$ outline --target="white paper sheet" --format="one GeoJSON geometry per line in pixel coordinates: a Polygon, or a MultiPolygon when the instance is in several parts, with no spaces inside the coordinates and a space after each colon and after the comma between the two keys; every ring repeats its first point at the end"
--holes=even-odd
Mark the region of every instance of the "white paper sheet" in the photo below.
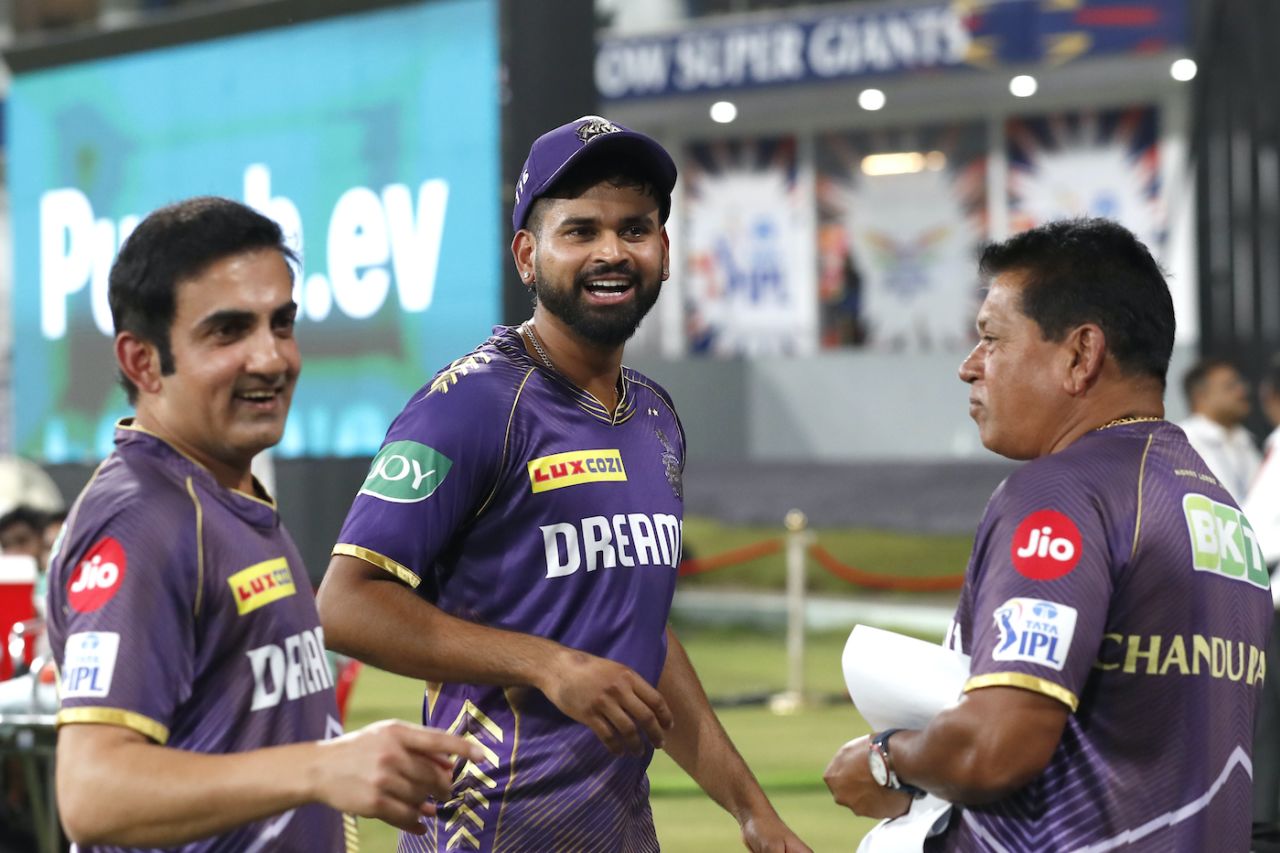
{"type": "MultiPolygon", "coordinates": [[[[849,693],[859,711],[876,731],[894,727],[919,729],[924,727],[938,712],[955,703],[969,674],[969,657],[947,648],[895,633],[859,624],[853,629],[843,652],[842,666],[849,693]]],[[[919,853],[929,831],[951,808],[950,804],[934,795],[914,801],[907,815],[878,824],[864,839],[857,853],[919,853]]]]}

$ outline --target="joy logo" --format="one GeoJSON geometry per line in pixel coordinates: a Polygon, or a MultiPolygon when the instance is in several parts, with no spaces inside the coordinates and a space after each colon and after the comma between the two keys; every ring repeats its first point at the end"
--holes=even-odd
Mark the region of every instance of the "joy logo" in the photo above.
{"type": "Polygon", "coordinates": [[[452,461],[431,447],[408,439],[387,443],[375,457],[360,493],[392,502],[411,503],[430,497],[444,480],[452,466],[452,461]]]}
{"type": "Polygon", "coordinates": [[[1011,545],[1011,560],[1018,573],[1035,580],[1052,580],[1070,573],[1079,562],[1082,542],[1079,530],[1069,517],[1056,510],[1038,510],[1024,518],[1015,531],[1011,545]]]}
{"type": "Polygon", "coordinates": [[[68,585],[68,602],[75,611],[85,613],[99,609],[115,595],[125,577],[127,561],[123,547],[113,537],[105,537],[93,546],[72,572],[68,585]]]}

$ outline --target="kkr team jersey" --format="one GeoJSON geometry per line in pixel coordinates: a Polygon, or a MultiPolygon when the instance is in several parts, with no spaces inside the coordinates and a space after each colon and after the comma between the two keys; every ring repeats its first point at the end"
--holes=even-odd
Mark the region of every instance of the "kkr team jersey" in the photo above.
{"type": "Polygon", "coordinates": [[[1043,693],[1072,709],[1060,743],[1045,771],[1021,790],[991,805],[958,810],[947,833],[928,849],[1017,851],[1136,850],[1166,851],[1248,850],[1251,820],[1251,749],[1272,609],[1267,572],[1251,527],[1176,426],[1162,421],[1119,425],[1089,433],[1061,452],[1031,462],[1017,471],[994,493],[981,523],[949,642],[973,657],[966,691],[991,686],[1013,686],[1043,693]]]}
{"type": "MultiPolygon", "coordinates": [[[[108,724],[130,728],[167,747],[211,754],[224,754],[341,735],[331,676],[324,655],[324,642],[307,573],[272,504],[220,486],[210,472],[160,439],[123,421],[117,429],[115,452],[102,464],[73,507],[49,573],[49,635],[62,678],[58,723],[108,724]]],[[[349,838],[340,812],[314,803],[178,849],[192,853],[248,853],[252,851],[340,851],[349,838]]],[[[118,850],[114,847],[79,848],[83,852],[118,850]]]]}
{"type": "MultiPolygon", "coordinates": [[[[683,435],[667,394],[642,375],[623,368],[620,404],[612,415],[585,392],[528,358],[517,330],[499,327],[488,341],[438,374],[395,419],[346,520],[334,553],[355,556],[384,568],[448,614],[489,626],[543,637],[623,663],[656,686],[666,658],[665,631],[681,552],[683,435]]],[[[539,691],[468,684],[427,684],[423,722],[479,741],[487,751],[484,761],[465,764],[455,775],[453,795],[423,838],[401,834],[401,851],[657,851],[649,805],[646,769],[652,755],[613,757],[588,728],[563,715],[539,691]]]]}

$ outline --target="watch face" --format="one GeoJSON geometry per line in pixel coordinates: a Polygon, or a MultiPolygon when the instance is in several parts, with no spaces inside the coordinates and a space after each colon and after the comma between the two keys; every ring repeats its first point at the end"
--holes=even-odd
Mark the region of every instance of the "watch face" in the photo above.
{"type": "Polygon", "coordinates": [[[870,774],[876,783],[883,787],[888,787],[889,781],[889,770],[884,756],[876,746],[872,746],[869,751],[868,762],[870,774]]]}

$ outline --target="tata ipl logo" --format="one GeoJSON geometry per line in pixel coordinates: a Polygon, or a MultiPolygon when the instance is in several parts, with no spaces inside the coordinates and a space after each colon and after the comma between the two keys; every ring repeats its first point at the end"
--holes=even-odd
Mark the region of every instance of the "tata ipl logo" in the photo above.
{"type": "Polygon", "coordinates": [[[1042,665],[1061,671],[1074,633],[1077,611],[1073,608],[1059,603],[1029,598],[1012,598],[996,609],[993,615],[999,638],[998,643],[992,654],[993,660],[1033,663],[1042,665]]]}
{"type": "Polygon", "coordinates": [[[410,440],[400,440],[386,444],[374,459],[367,477],[359,492],[384,500],[401,503],[414,503],[430,497],[445,479],[453,463],[449,458],[429,446],[410,440]]]}

